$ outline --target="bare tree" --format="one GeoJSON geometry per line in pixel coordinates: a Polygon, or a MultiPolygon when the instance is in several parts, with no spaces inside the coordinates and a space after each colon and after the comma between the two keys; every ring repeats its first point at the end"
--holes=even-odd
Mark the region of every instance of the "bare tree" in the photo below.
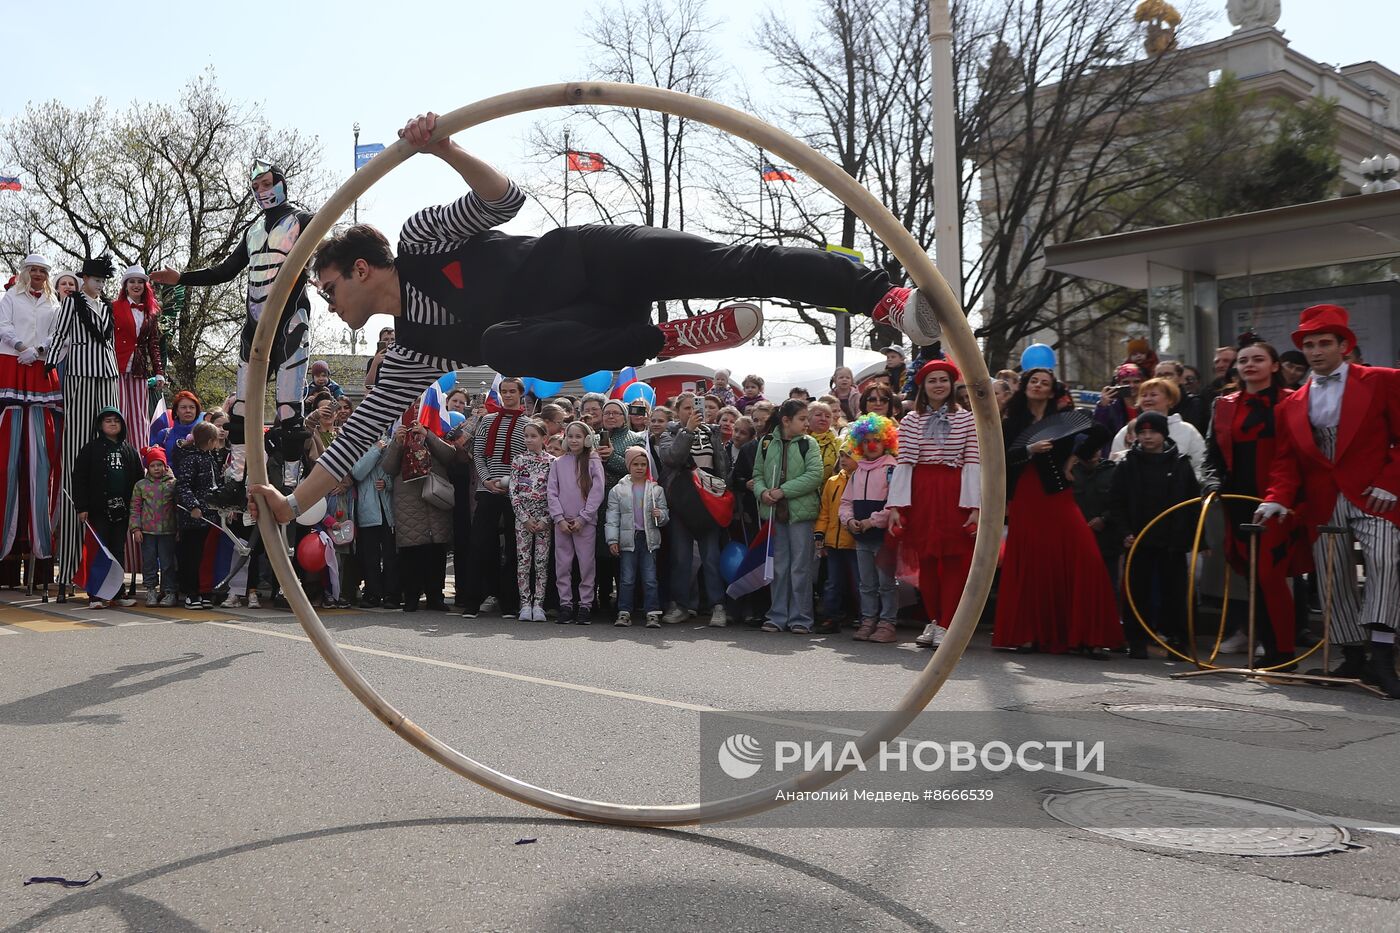
{"type": "MultiPolygon", "coordinates": [[[[294,198],[304,203],[319,201],[327,185],[319,169],[320,145],[292,130],[273,130],[253,105],[230,100],[219,89],[211,71],[188,81],[176,103],[139,102],[116,114],[100,99],[79,110],[57,101],[31,105],[0,129],[0,159],[19,168],[25,188],[18,196],[0,199],[0,255],[13,266],[32,248],[48,252],[61,265],[76,268],[83,258],[109,251],[119,263],[193,268],[222,258],[232,251],[258,212],[248,185],[248,167],[254,157],[270,158],[285,169],[294,198]]],[[[169,306],[163,317],[171,380],[176,387],[196,387],[221,399],[230,387],[237,357],[236,343],[246,307],[243,282],[237,280],[219,288],[182,289],[183,294],[167,293],[169,306]]]]}
{"type": "MultiPolygon", "coordinates": [[[[689,153],[712,130],[674,115],[626,108],[575,108],[533,126],[528,143],[532,157],[543,171],[525,186],[555,222],[577,223],[595,221],[685,229],[688,223],[689,153]],[[606,167],[599,172],[565,172],[565,148],[601,154],[606,167]]],[[[716,55],[707,37],[714,27],[702,0],[621,0],[590,15],[584,37],[592,49],[588,72],[596,79],[648,85],[706,97],[714,96],[719,85],[716,55]]],[[[658,310],[663,321],[668,314],[664,305],[658,310]]]]}

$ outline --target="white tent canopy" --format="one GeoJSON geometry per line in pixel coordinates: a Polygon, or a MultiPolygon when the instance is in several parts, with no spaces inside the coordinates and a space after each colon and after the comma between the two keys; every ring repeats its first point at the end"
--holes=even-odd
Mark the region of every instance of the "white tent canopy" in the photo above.
{"type": "MultiPolygon", "coordinates": [[[[757,374],[765,379],[765,397],[777,400],[785,399],[792,388],[802,387],[814,397],[827,393],[831,376],[836,367],[834,348],[819,346],[767,346],[746,345],[732,349],[692,354],[646,365],[638,370],[639,378],[645,381],[660,377],[680,377],[691,376],[711,378],[718,369],[728,369],[736,388],[746,374],[757,374]]],[[[885,369],[885,354],[870,350],[847,348],[844,352],[844,364],[853,369],[857,383],[885,369]]]]}

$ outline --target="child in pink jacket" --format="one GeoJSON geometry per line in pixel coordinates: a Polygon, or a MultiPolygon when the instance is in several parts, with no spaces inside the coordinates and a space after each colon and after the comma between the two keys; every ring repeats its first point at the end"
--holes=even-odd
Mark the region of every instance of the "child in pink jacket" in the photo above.
{"type": "Polygon", "coordinates": [[[556,528],[555,541],[556,578],[560,602],[556,623],[590,625],[593,600],[598,511],[605,493],[605,479],[601,460],[594,453],[595,435],[585,422],[575,421],[565,430],[565,453],[550,464],[548,487],[549,514],[556,528]],[[578,604],[575,612],[572,565],[576,556],[578,561],[578,604]]]}
{"type": "Polygon", "coordinates": [[[838,514],[842,523],[855,537],[860,601],[861,623],[853,638],[886,644],[897,641],[895,624],[897,611],[896,582],[893,570],[877,559],[893,512],[887,508],[890,480],[897,462],[897,424],[891,419],[872,414],[858,419],[850,428],[848,443],[858,463],[844,490],[838,514]]]}

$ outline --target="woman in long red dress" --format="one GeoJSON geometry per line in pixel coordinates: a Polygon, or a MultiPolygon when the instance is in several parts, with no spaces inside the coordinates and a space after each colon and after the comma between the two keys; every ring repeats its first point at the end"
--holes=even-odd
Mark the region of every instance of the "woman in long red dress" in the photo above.
{"type": "Polygon", "coordinates": [[[924,364],[916,375],[915,409],[901,420],[898,433],[898,463],[891,481],[888,506],[897,507],[901,576],[917,575],[917,586],[930,621],[915,643],[928,648],[940,645],[962,594],[970,568],[980,507],[980,460],[973,414],[959,406],[953,390],[961,375],[951,360],[934,360],[924,364]]]}
{"type": "Polygon", "coordinates": [[[1016,443],[1021,433],[1054,412],[1058,386],[1050,370],[1036,368],[1022,374],[1017,391],[1009,402],[1003,430],[1007,451],[1008,526],[997,601],[993,646],[1054,653],[1076,650],[1096,659],[1106,657],[1100,650],[1119,646],[1123,639],[1115,592],[1092,532],[1075,502],[1069,473],[1077,436],[1023,446],[1016,443]]]}
{"type": "MultiPolygon", "coordinates": [[[[1274,408],[1293,392],[1283,386],[1278,352],[1268,343],[1258,342],[1240,348],[1235,365],[1239,379],[1216,398],[1207,442],[1206,463],[1218,482],[1202,490],[1264,497],[1276,451],[1274,408]]],[[[1291,514],[1280,521],[1268,522],[1259,540],[1256,585],[1268,622],[1257,629],[1265,647],[1264,667],[1290,663],[1295,653],[1295,606],[1287,578],[1311,570],[1311,559],[1305,533],[1291,514]]],[[[1235,500],[1223,502],[1226,518],[1225,556],[1232,569],[1248,580],[1249,545],[1237,532],[1238,525],[1252,522],[1256,503],[1235,500]]]]}

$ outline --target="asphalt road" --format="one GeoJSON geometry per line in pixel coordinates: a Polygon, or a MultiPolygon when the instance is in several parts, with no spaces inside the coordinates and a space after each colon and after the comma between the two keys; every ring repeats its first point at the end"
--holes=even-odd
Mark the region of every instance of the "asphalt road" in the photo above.
{"type": "MultiPolygon", "coordinates": [[[[1063,930],[1400,930],[1400,706],[1358,692],[1247,683],[1230,676],[1171,681],[1168,664],[992,653],[981,632],[931,709],[1054,715],[1106,730],[1133,753],[1108,768],[1124,784],[1216,789],[1331,816],[1350,833],[1347,850],[1304,857],[1240,857],[1166,850],[1062,825],[1010,829],[992,813],[984,826],[876,828],[716,826],[672,831],[623,829],[552,818],[477,787],[433,763],[377,723],[332,676],[288,614],[270,611],[88,610],[0,595],[0,930],[1063,930]],[[1300,724],[1294,731],[1164,728],[1108,715],[1106,703],[1186,704],[1259,712],[1300,724]],[[31,876],[86,877],[97,869],[103,879],[81,890],[20,883],[31,876]]],[[[415,721],[487,764],[566,793],[630,802],[688,802],[697,794],[697,710],[887,710],[930,656],[915,648],[682,625],[657,630],[590,628],[368,611],[327,613],[327,621],[362,672],[415,721]]]]}

